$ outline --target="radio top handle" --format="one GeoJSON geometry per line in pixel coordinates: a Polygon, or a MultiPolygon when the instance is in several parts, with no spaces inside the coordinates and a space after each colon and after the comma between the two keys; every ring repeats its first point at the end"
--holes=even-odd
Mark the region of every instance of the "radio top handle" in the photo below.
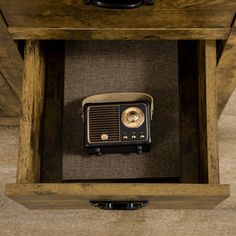
{"type": "Polygon", "coordinates": [[[82,102],[82,111],[84,107],[84,105],[89,103],[92,104],[108,102],[124,102],[143,101],[149,101],[149,102],[151,105],[151,120],[154,110],[154,106],[153,97],[148,94],[144,93],[130,92],[126,92],[122,93],[107,93],[103,94],[95,95],[85,98],[82,102]]]}

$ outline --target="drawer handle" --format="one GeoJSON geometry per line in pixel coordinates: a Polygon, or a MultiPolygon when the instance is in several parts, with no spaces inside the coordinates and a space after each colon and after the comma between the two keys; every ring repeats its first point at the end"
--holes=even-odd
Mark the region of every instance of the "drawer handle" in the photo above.
{"type": "Polygon", "coordinates": [[[95,5],[99,7],[109,8],[116,9],[129,9],[139,7],[143,5],[153,5],[155,0],[84,0],[84,2],[86,5],[91,4],[95,5]]]}
{"type": "Polygon", "coordinates": [[[144,207],[148,206],[149,202],[149,201],[145,200],[147,201],[90,201],[91,204],[96,207],[105,210],[138,210],[144,207]]]}

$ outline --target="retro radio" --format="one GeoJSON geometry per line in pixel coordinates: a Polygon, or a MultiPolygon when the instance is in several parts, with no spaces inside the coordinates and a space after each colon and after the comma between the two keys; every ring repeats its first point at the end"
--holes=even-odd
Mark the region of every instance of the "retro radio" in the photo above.
{"type": "Polygon", "coordinates": [[[151,122],[153,110],[153,98],[149,95],[141,93],[115,93],[110,94],[105,94],[97,95],[86,98],[83,102],[83,111],[85,142],[85,146],[89,154],[101,155],[105,153],[127,153],[136,152],[140,154],[144,152],[149,151],[151,143],[151,122]]]}

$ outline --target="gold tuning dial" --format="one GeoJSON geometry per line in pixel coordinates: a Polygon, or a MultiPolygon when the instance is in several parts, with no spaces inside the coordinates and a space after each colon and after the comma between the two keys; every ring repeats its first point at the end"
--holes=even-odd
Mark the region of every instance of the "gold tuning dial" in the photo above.
{"type": "Polygon", "coordinates": [[[122,114],[122,121],[124,125],[128,128],[137,128],[141,126],[144,122],[145,120],[145,116],[143,112],[140,108],[136,107],[128,107],[122,114]]]}

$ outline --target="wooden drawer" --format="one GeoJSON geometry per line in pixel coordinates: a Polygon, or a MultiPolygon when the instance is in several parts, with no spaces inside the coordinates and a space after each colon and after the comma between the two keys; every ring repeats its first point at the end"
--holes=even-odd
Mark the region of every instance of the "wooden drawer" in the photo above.
{"type": "Polygon", "coordinates": [[[5,0],[0,0],[1,10],[9,27],[9,31],[15,39],[118,39],[130,39],[135,38],[154,39],[158,38],[165,39],[227,39],[236,10],[236,2],[233,0],[197,0],[178,0],[174,1],[170,0],[157,0],[153,6],[143,6],[139,8],[128,10],[123,10],[105,9],[90,5],[84,5],[83,0],[70,1],[72,0],[60,1],[55,0],[43,1],[36,0],[20,2],[16,0],[9,1],[5,0]]]}
{"type": "Polygon", "coordinates": [[[221,185],[219,178],[219,168],[217,134],[217,112],[216,89],[216,41],[207,40],[203,41],[178,41],[179,67],[180,115],[180,131],[182,166],[182,176],[178,183],[162,183],[157,180],[149,181],[144,180],[133,183],[127,180],[113,182],[99,181],[66,183],[62,181],[62,136],[64,73],[64,41],[26,41],[25,45],[23,90],[22,95],[22,112],[20,126],[20,142],[16,184],[6,184],[6,195],[23,205],[31,209],[86,208],[92,208],[90,201],[112,201],[116,200],[127,201],[148,200],[149,204],[147,208],[194,209],[212,208],[228,197],[230,193],[230,185],[221,185]]]}
{"type": "Polygon", "coordinates": [[[7,185],[6,194],[14,200],[30,209],[82,209],[86,208],[96,209],[88,202],[91,200],[100,201],[113,201],[117,200],[122,201],[134,201],[149,200],[149,204],[147,208],[160,209],[211,209],[227,198],[229,195],[229,185],[195,184],[151,184],[147,183],[133,184],[113,184],[103,183],[91,184],[85,183],[81,184],[75,183],[77,184],[11,184],[7,185]]]}

